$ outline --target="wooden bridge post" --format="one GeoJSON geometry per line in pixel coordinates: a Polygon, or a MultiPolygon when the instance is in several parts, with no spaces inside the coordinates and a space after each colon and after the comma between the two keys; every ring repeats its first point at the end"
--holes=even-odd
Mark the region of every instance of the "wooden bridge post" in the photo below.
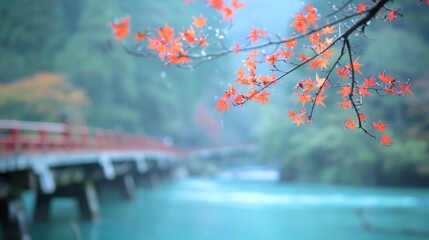
{"type": "Polygon", "coordinates": [[[125,198],[125,199],[129,200],[133,200],[135,198],[136,194],[136,187],[133,175],[130,173],[117,177],[117,179],[119,186],[120,190],[125,198]]]}
{"type": "Polygon", "coordinates": [[[22,203],[21,199],[18,197],[13,198],[9,197],[0,199],[0,220],[2,227],[3,239],[8,240],[31,240],[31,239],[28,227],[28,220],[25,213],[22,203]]]}
{"type": "Polygon", "coordinates": [[[46,194],[44,193],[39,189],[36,194],[36,198],[34,212],[34,219],[37,221],[45,221],[49,220],[50,205],[51,205],[52,198],[52,194],[46,194]]]}
{"type": "Polygon", "coordinates": [[[49,216],[50,208],[51,204],[55,197],[69,197],[73,198],[77,201],[81,218],[87,220],[92,220],[97,218],[99,214],[99,205],[95,187],[93,182],[89,180],[83,182],[65,186],[58,186],[54,193],[44,193],[40,190],[38,190],[36,198],[35,212],[34,216],[35,220],[40,221],[45,221],[49,220],[49,216]]]}

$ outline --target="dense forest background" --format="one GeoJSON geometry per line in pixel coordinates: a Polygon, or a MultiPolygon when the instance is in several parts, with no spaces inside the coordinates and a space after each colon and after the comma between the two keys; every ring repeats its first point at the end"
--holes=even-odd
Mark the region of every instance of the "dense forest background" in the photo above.
{"type": "MultiPolygon", "coordinates": [[[[174,140],[174,144],[185,147],[212,144],[224,144],[247,141],[258,141],[261,145],[260,162],[282,166],[284,179],[292,181],[367,184],[428,185],[429,165],[428,159],[429,129],[429,71],[427,67],[429,60],[429,35],[427,28],[429,21],[426,6],[417,6],[417,1],[395,2],[396,6],[401,5],[403,16],[394,22],[374,21],[367,30],[367,36],[357,36],[351,40],[361,58],[366,73],[372,75],[385,71],[402,79],[412,79],[415,97],[373,97],[366,100],[365,111],[374,119],[368,119],[367,124],[379,119],[387,123],[396,142],[389,148],[380,148],[377,142],[361,132],[346,130],[341,127],[348,115],[335,103],[341,100],[332,97],[325,101],[328,107],[317,111],[312,125],[297,128],[284,118],[296,100],[289,94],[296,81],[308,77],[305,72],[297,72],[278,86],[272,96],[272,103],[260,108],[250,104],[221,115],[213,111],[214,101],[235,78],[234,73],[241,60],[241,56],[230,56],[203,65],[190,71],[171,66],[165,66],[155,59],[135,58],[122,51],[120,44],[111,41],[111,34],[108,23],[121,16],[130,15],[132,20],[132,30],[136,31],[168,23],[178,29],[188,26],[194,17],[203,12],[212,22],[219,18],[217,13],[198,3],[186,5],[181,1],[106,0],[102,2],[85,0],[51,0],[31,1],[0,1],[0,14],[2,21],[0,29],[0,118],[58,122],[66,114],[72,123],[101,127],[174,140]]],[[[252,25],[287,34],[291,14],[300,7],[299,1],[275,1],[269,6],[261,1],[249,1],[248,6],[236,16],[237,21],[231,30],[231,36],[244,39],[252,25]]],[[[321,14],[331,12],[332,8],[324,1],[314,1],[321,14]]],[[[125,44],[133,44],[130,37],[125,44]]]]}

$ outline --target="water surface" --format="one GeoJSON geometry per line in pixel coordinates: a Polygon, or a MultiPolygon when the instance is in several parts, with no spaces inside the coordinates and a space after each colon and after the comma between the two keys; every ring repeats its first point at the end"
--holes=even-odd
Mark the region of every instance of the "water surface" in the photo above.
{"type": "Polygon", "coordinates": [[[100,194],[102,216],[95,222],[80,222],[75,203],[68,199],[54,201],[52,223],[36,223],[31,227],[35,240],[79,239],[94,240],[138,239],[181,240],[215,240],[224,239],[245,240],[268,239],[272,240],[297,239],[304,240],[311,239],[324,240],[340,239],[357,240],[365,239],[416,240],[429,239],[429,190],[393,189],[303,185],[288,185],[271,182],[226,181],[216,180],[189,179],[167,183],[153,189],[140,189],[136,199],[131,202],[123,201],[115,191],[100,194]]]}

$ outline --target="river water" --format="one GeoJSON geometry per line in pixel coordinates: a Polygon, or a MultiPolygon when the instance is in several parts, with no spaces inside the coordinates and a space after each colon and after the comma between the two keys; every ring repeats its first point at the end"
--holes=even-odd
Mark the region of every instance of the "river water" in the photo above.
{"type": "Polygon", "coordinates": [[[276,240],[295,239],[299,240],[366,239],[380,240],[429,239],[429,190],[393,189],[307,185],[292,185],[282,184],[272,181],[227,181],[216,179],[186,179],[167,183],[152,189],[139,189],[136,200],[129,202],[122,200],[115,192],[101,194],[101,218],[94,222],[80,221],[75,203],[71,200],[63,199],[54,201],[52,209],[52,223],[33,223],[31,230],[35,240],[81,239],[90,240],[117,240],[121,239],[178,240],[254,240],[265,239],[276,240]]]}

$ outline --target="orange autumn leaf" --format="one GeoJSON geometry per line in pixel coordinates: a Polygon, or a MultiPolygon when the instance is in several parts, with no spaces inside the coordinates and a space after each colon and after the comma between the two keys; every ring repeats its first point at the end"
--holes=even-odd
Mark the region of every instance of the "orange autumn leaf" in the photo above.
{"type": "Polygon", "coordinates": [[[395,10],[390,10],[389,12],[388,10],[388,14],[387,17],[390,22],[391,22],[397,18],[397,14],[395,10]]]}
{"type": "Polygon", "coordinates": [[[336,32],[335,27],[335,25],[329,25],[327,26],[322,28],[322,32],[321,33],[322,35],[331,34],[336,32]]]}
{"type": "Polygon", "coordinates": [[[322,105],[323,106],[326,108],[326,106],[324,102],[323,102],[326,97],[327,96],[323,95],[323,90],[317,97],[315,100],[316,106],[322,105]]]}
{"type": "Polygon", "coordinates": [[[235,10],[238,10],[244,7],[247,3],[239,3],[238,0],[232,0],[231,5],[235,10]]]}
{"type": "Polygon", "coordinates": [[[231,86],[229,90],[225,91],[225,96],[223,97],[227,98],[234,97],[236,94],[236,88],[233,86],[231,86]]]}
{"type": "MultiPolygon", "coordinates": [[[[329,87],[329,85],[327,81],[326,82],[326,78],[320,78],[318,75],[318,73],[316,73],[315,83],[313,89],[314,87],[314,91],[315,90],[322,87],[322,86],[327,87],[329,87]]],[[[324,89],[321,90],[324,91],[324,89]]]]}
{"type": "Polygon", "coordinates": [[[387,135],[382,135],[382,137],[380,141],[380,146],[383,145],[385,145],[389,147],[391,142],[392,142],[396,141],[392,139],[387,135]]]}
{"type": "Polygon", "coordinates": [[[338,68],[337,73],[340,77],[345,78],[347,79],[348,77],[349,72],[348,68],[344,67],[339,69],[338,68]]]}
{"type": "Polygon", "coordinates": [[[216,10],[221,10],[224,6],[223,0],[207,0],[207,4],[213,8],[218,9],[216,10]]]}
{"type": "Polygon", "coordinates": [[[236,105],[238,104],[242,104],[244,100],[244,98],[242,94],[241,94],[237,96],[232,103],[232,104],[236,105]]]}
{"type": "Polygon", "coordinates": [[[202,13],[201,12],[199,18],[193,17],[193,25],[198,28],[201,28],[205,26],[207,21],[206,17],[205,19],[202,13]]]}
{"type": "Polygon", "coordinates": [[[266,34],[264,30],[259,28],[253,27],[251,30],[250,34],[247,38],[251,40],[252,43],[254,43],[258,41],[260,37],[266,37],[269,35],[267,34],[266,34]]]}
{"type": "Polygon", "coordinates": [[[384,128],[389,125],[385,124],[384,124],[379,120],[377,123],[373,122],[373,128],[380,132],[383,132],[388,131],[384,128]]]}
{"type": "Polygon", "coordinates": [[[358,13],[361,13],[367,10],[368,8],[368,6],[361,2],[360,2],[357,7],[356,9],[358,13]]]}
{"type": "Polygon", "coordinates": [[[392,76],[389,76],[385,75],[385,72],[384,72],[380,74],[379,72],[378,77],[379,79],[387,84],[391,84],[394,79],[392,76]]]}
{"type": "Polygon", "coordinates": [[[358,87],[358,91],[361,96],[368,96],[372,95],[372,93],[368,91],[368,86],[364,84],[363,84],[358,87]]]}
{"type": "Polygon", "coordinates": [[[205,36],[201,36],[195,39],[199,46],[201,47],[205,47],[209,45],[207,41],[207,37],[205,36]]]}
{"type": "Polygon", "coordinates": [[[303,62],[307,61],[309,58],[304,55],[303,53],[299,52],[298,55],[299,53],[299,57],[296,59],[302,61],[303,62]]]}
{"type": "Polygon", "coordinates": [[[295,118],[297,115],[293,110],[292,111],[288,111],[288,118],[295,118]]]}
{"type": "Polygon", "coordinates": [[[187,52],[184,52],[177,55],[168,55],[167,59],[168,59],[167,65],[168,64],[182,64],[191,62],[187,54],[187,52]]]}
{"type": "Polygon", "coordinates": [[[267,56],[266,61],[270,63],[270,66],[272,66],[277,62],[278,58],[280,55],[280,53],[278,52],[275,53],[267,56]]]}
{"type": "Polygon", "coordinates": [[[183,33],[183,35],[187,43],[191,45],[192,44],[196,41],[195,32],[194,27],[193,29],[192,25],[188,28],[190,29],[185,29],[183,33]]]}
{"type": "Polygon", "coordinates": [[[338,102],[338,104],[342,106],[345,111],[346,109],[351,108],[351,102],[348,100],[344,98],[342,102],[338,102]]]}
{"type": "Polygon", "coordinates": [[[360,113],[359,112],[358,117],[361,122],[367,122],[365,120],[368,115],[367,115],[364,113],[360,113]]]}
{"type": "Polygon", "coordinates": [[[292,57],[294,53],[292,52],[294,51],[287,51],[283,49],[280,49],[280,53],[283,57],[284,59],[288,59],[292,57]]]}
{"type": "MultiPolygon", "coordinates": [[[[361,66],[364,66],[358,62],[360,57],[360,56],[356,58],[353,62],[353,67],[354,71],[360,74],[362,74],[361,70],[360,69],[361,66]]],[[[351,70],[351,66],[348,64],[347,63],[346,67],[351,70]]]]}
{"type": "Polygon", "coordinates": [[[341,88],[341,90],[336,93],[341,93],[343,98],[344,98],[350,95],[351,91],[351,87],[349,86],[342,85],[341,88]]]}
{"type": "Polygon", "coordinates": [[[297,97],[298,95],[298,101],[297,99],[296,103],[301,102],[303,107],[308,101],[308,103],[311,102],[311,98],[309,94],[305,92],[306,93],[300,94],[301,93],[296,93],[297,97]]]}
{"type": "Polygon", "coordinates": [[[135,39],[138,41],[136,42],[141,42],[146,40],[147,36],[147,31],[142,31],[144,32],[136,32],[135,35],[135,39]]]}
{"type": "Polygon", "coordinates": [[[256,96],[256,100],[262,104],[263,106],[265,102],[269,103],[270,102],[268,98],[268,96],[272,93],[265,92],[267,91],[262,91],[261,93],[256,96]]]}
{"type": "Polygon", "coordinates": [[[258,90],[254,89],[253,90],[249,90],[248,93],[248,97],[247,95],[248,99],[252,100],[255,99],[256,95],[258,94],[258,90]]]}
{"type": "Polygon", "coordinates": [[[295,38],[296,39],[286,40],[285,43],[286,48],[293,49],[297,44],[297,39],[295,38]]]}
{"type": "Polygon", "coordinates": [[[368,79],[364,77],[364,82],[365,82],[364,84],[369,87],[375,87],[376,85],[374,80],[374,76],[372,76],[368,79]]]}
{"type": "Polygon", "coordinates": [[[299,125],[304,123],[304,122],[301,116],[300,115],[296,115],[293,119],[293,124],[294,122],[297,126],[297,127],[301,126],[299,125]]]}
{"type": "Polygon", "coordinates": [[[127,17],[120,18],[118,22],[119,23],[111,23],[112,32],[113,36],[117,39],[117,42],[119,42],[125,39],[129,33],[130,27],[130,16],[125,16],[127,17]]]}
{"type": "Polygon", "coordinates": [[[407,93],[414,97],[414,95],[410,88],[411,87],[411,83],[407,84],[401,83],[400,85],[402,97],[405,93],[407,93]]]}
{"type": "Polygon", "coordinates": [[[195,37],[195,31],[191,25],[189,29],[185,29],[182,34],[184,39],[185,39],[188,44],[192,45],[195,41],[196,40],[195,37]]]}
{"type": "Polygon", "coordinates": [[[228,103],[225,99],[221,98],[222,99],[216,100],[215,101],[217,104],[215,108],[216,109],[217,109],[221,112],[225,111],[225,110],[229,111],[229,107],[228,103]]]}
{"type": "Polygon", "coordinates": [[[234,12],[235,13],[233,9],[229,7],[222,7],[224,8],[220,9],[220,12],[225,20],[231,21],[233,16],[234,16],[234,12]]]}
{"type": "Polygon", "coordinates": [[[312,7],[311,2],[307,8],[306,6],[306,10],[309,12],[305,15],[305,19],[306,21],[309,25],[313,25],[316,29],[317,28],[316,21],[320,19],[319,18],[317,14],[317,10],[316,9],[312,7]]]}
{"type": "Polygon", "coordinates": [[[174,34],[174,29],[167,24],[165,24],[163,28],[161,28],[157,29],[157,32],[159,36],[160,36],[163,41],[168,42],[173,38],[174,34]]]}
{"type": "Polygon", "coordinates": [[[331,49],[328,49],[321,53],[321,57],[322,56],[326,58],[333,58],[332,51],[333,53],[334,48],[329,48],[331,49]]]}
{"type": "Polygon", "coordinates": [[[303,12],[301,12],[297,15],[292,16],[296,19],[290,24],[290,26],[295,27],[295,31],[297,32],[301,32],[302,34],[306,34],[305,33],[310,26],[311,25],[307,23],[306,18],[306,17],[303,12]]]}
{"type": "Polygon", "coordinates": [[[328,64],[329,64],[329,61],[325,58],[319,57],[315,59],[311,61],[310,60],[310,64],[309,69],[313,69],[319,67],[320,69],[321,70],[326,69],[328,64]]]}
{"type": "Polygon", "coordinates": [[[349,116],[347,123],[346,121],[345,126],[346,128],[354,130],[358,128],[357,127],[355,123],[355,121],[351,120],[349,116]]]}

